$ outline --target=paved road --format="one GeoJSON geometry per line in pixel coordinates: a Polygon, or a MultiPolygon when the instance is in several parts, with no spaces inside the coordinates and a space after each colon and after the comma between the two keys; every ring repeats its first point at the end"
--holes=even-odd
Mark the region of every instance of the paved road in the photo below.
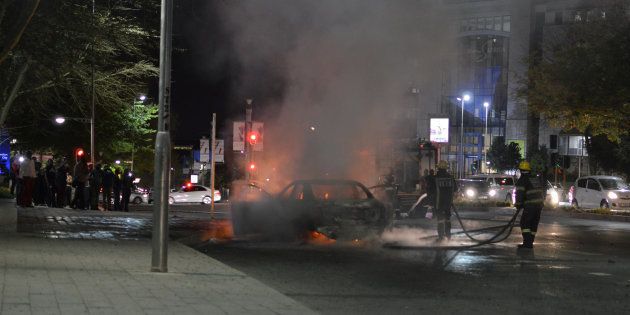
{"type": "MultiPolygon", "coordinates": [[[[446,250],[409,248],[395,249],[384,247],[378,243],[358,242],[340,243],[318,242],[306,244],[288,243],[260,243],[241,240],[229,242],[222,241],[222,237],[229,233],[228,204],[217,206],[217,220],[211,222],[208,208],[200,205],[177,206],[171,210],[171,238],[184,240],[199,250],[253,277],[313,309],[325,314],[356,313],[489,313],[604,313],[625,313],[630,307],[630,254],[630,224],[624,223],[575,219],[559,213],[545,214],[534,252],[518,252],[513,248],[520,240],[518,228],[504,243],[465,250],[446,250]]],[[[151,206],[137,206],[129,213],[48,209],[20,209],[19,230],[54,238],[100,238],[109,239],[146,238],[150,236],[151,206]]],[[[432,238],[434,221],[419,219],[399,221],[394,233],[389,234],[389,241],[411,241],[410,246],[433,246],[432,238]]],[[[471,228],[493,225],[507,220],[514,210],[508,209],[494,209],[490,211],[463,212],[465,224],[471,228]]],[[[449,244],[454,246],[472,244],[460,235],[449,244]]]]}
{"type": "MultiPolygon", "coordinates": [[[[324,245],[309,245],[243,242],[208,244],[199,248],[211,256],[256,278],[313,309],[326,314],[361,313],[371,314],[436,312],[443,313],[625,313],[630,307],[630,236],[630,224],[574,219],[561,215],[545,217],[534,251],[517,251],[514,246],[521,241],[518,229],[504,243],[467,250],[421,250],[416,248],[398,249],[385,248],[377,244],[339,243],[324,245]]],[[[398,222],[408,227],[396,229],[389,239],[417,241],[409,244],[415,246],[431,246],[431,239],[420,242],[416,239],[435,233],[425,220],[398,222]]],[[[466,220],[469,226],[496,225],[496,220],[506,219],[513,211],[502,209],[491,212],[463,213],[468,218],[478,217],[484,220],[466,220]]],[[[462,236],[445,245],[465,245],[470,243],[462,236]]]]}

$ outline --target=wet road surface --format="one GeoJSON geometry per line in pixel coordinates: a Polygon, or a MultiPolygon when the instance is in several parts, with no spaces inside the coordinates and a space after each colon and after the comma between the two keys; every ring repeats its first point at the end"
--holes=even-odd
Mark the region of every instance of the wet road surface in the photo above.
{"type": "MultiPolygon", "coordinates": [[[[630,306],[630,224],[576,219],[561,215],[544,215],[534,251],[516,251],[515,246],[520,240],[518,227],[505,242],[466,250],[449,250],[408,248],[390,249],[377,242],[344,242],[276,243],[241,240],[225,241],[224,237],[230,232],[225,223],[229,215],[229,204],[218,204],[214,222],[210,219],[209,208],[201,205],[176,206],[172,208],[169,218],[171,238],[181,240],[206,254],[242,271],[324,314],[451,313],[626,313],[630,306]]],[[[146,238],[151,236],[151,206],[135,206],[130,213],[37,208],[19,210],[18,231],[51,238],[126,239],[146,238]]],[[[411,246],[432,246],[435,220],[401,220],[388,240],[412,240],[411,246]]],[[[484,212],[461,212],[469,229],[506,222],[513,213],[512,209],[495,209],[484,212]]],[[[455,246],[472,244],[460,234],[446,246],[455,246]]]]}

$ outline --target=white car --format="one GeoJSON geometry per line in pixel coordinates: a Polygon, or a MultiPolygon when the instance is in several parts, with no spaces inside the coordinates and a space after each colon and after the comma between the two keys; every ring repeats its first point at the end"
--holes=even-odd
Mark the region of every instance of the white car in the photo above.
{"type": "Polygon", "coordinates": [[[630,210],[630,186],[620,178],[612,176],[587,176],[576,179],[571,196],[571,202],[574,207],[587,208],[610,208],[620,210],[630,210]]]}
{"type": "Polygon", "coordinates": [[[482,174],[478,175],[474,175],[469,177],[470,179],[486,181],[488,184],[488,191],[487,195],[489,200],[503,201],[508,202],[512,202],[512,196],[515,186],[515,181],[514,177],[508,175],[496,174],[482,174]]]}
{"type": "MultiPolygon", "coordinates": [[[[169,193],[169,204],[182,203],[195,203],[210,204],[212,200],[211,199],[211,188],[200,185],[189,184],[184,186],[180,190],[169,193]]],[[[214,201],[218,203],[221,199],[221,195],[220,191],[216,190],[214,192],[214,201]]]]}

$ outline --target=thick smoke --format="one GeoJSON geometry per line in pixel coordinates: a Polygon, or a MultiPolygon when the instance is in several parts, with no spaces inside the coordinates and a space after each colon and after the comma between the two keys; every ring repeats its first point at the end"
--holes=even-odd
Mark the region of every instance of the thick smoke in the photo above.
{"type": "MultiPolygon", "coordinates": [[[[265,122],[265,160],[260,165],[259,178],[285,179],[326,177],[356,179],[371,185],[385,172],[382,164],[377,170],[377,157],[383,155],[382,144],[393,138],[399,127],[392,123],[395,116],[414,115],[423,120],[427,114],[437,112],[437,100],[427,95],[435,95],[441,84],[441,70],[448,48],[446,44],[454,42],[448,31],[452,22],[445,18],[435,5],[438,1],[333,0],[315,1],[225,1],[220,8],[220,15],[235,47],[241,70],[238,95],[282,85],[282,97],[275,103],[257,107],[256,95],[252,95],[256,119],[265,122]],[[419,98],[411,93],[411,88],[419,88],[421,92],[419,98]],[[420,112],[404,111],[411,106],[420,112]]],[[[418,135],[405,135],[412,138],[418,135]]]]}

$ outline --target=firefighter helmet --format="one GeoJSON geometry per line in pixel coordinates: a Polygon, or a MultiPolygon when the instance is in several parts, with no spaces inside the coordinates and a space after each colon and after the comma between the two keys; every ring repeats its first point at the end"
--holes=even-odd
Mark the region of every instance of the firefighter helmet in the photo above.
{"type": "Polygon", "coordinates": [[[531,171],[531,167],[529,162],[527,161],[521,161],[519,165],[519,169],[522,171],[531,171]]]}
{"type": "Polygon", "coordinates": [[[438,162],[437,167],[439,169],[448,169],[448,162],[444,160],[442,160],[438,162]]]}

